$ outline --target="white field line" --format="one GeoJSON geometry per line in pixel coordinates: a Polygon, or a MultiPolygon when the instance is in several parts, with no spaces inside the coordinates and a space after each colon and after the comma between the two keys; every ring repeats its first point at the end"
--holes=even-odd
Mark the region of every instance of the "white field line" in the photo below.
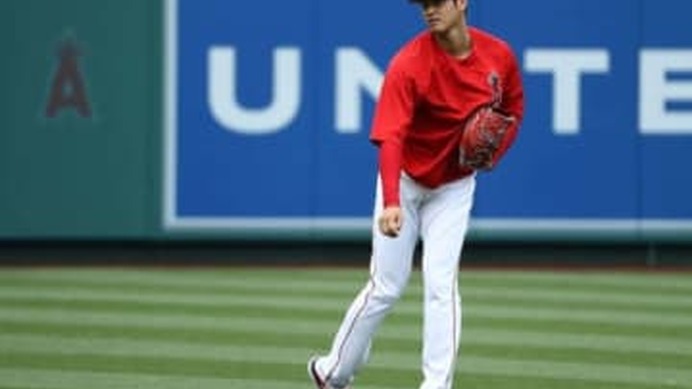
{"type": "MultiPolygon", "coordinates": [[[[211,360],[229,363],[242,362],[293,364],[302,364],[314,350],[307,348],[286,348],[251,346],[242,347],[227,345],[205,345],[194,343],[112,339],[100,338],[76,339],[42,336],[0,336],[0,342],[6,352],[33,353],[59,356],[80,355],[93,355],[119,357],[150,358],[167,358],[187,360],[211,360]]],[[[557,362],[537,360],[523,360],[490,358],[470,356],[461,356],[459,363],[460,371],[470,373],[530,377],[542,377],[556,379],[572,379],[601,382],[660,385],[672,382],[689,385],[692,381],[692,371],[687,369],[661,368],[649,368],[641,366],[629,366],[617,364],[596,364],[573,362],[557,362]]],[[[412,353],[380,352],[374,354],[370,367],[400,370],[418,370],[419,355],[412,353]]]]}
{"type": "MultiPolygon", "coordinates": [[[[202,295],[155,293],[145,293],[129,290],[120,292],[106,291],[98,291],[90,289],[46,289],[6,288],[0,287],[0,299],[9,299],[20,302],[40,300],[58,303],[85,302],[103,304],[105,308],[109,303],[154,304],[161,306],[175,307],[184,304],[214,308],[244,308],[293,309],[318,312],[343,311],[351,301],[346,299],[313,297],[232,295],[202,295]]],[[[634,309],[630,310],[588,309],[577,310],[569,307],[552,308],[522,307],[508,301],[508,305],[464,305],[464,314],[478,318],[495,319],[516,319],[536,321],[570,321],[584,323],[608,323],[633,326],[683,327],[692,325],[692,312],[662,314],[655,312],[649,313],[644,310],[634,309]]],[[[415,301],[400,301],[393,311],[401,315],[420,315],[420,303],[415,301]]]]}
{"type": "MultiPolygon", "coordinates": [[[[324,337],[333,333],[338,325],[338,320],[306,320],[285,318],[267,320],[260,318],[234,317],[219,318],[174,314],[118,313],[100,313],[85,311],[71,311],[67,313],[61,309],[14,308],[0,310],[0,328],[2,323],[28,326],[37,323],[47,326],[56,325],[69,326],[86,330],[90,327],[101,328],[122,328],[123,333],[140,328],[158,330],[176,330],[189,332],[202,331],[211,331],[230,334],[234,332],[268,334],[288,336],[295,335],[308,335],[324,337]]],[[[672,338],[591,334],[577,334],[553,332],[489,329],[465,327],[463,333],[464,344],[519,346],[564,349],[585,349],[597,351],[628,352],[646,352],[688,356],[692,356],[692,340],[683,340],[672,338]]],[[[421,334],[421,325],[390,323],[385,320],[377,339],[400,341],[418,341],[421,334]]]]}

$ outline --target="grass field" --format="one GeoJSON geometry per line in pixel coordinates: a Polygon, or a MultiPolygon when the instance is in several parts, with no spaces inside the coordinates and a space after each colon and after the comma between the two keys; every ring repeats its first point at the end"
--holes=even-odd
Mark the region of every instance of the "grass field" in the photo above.
{"type": "MultiPolygon", "coordinates": [[[[115,269],[33,269],[0,271],[0,387],[6,389],[42,388],[55,389],[145,388],[264,389],[313,389],[305,373],[305,362],[310,354],[325,351],[346,307],[367,277],[366,270],[258,269],[153,270],[115,269]]],[[[692,273],[543,272],[463,270],[461,282],[464,328],[455,388],[462,389],[625,389],[692,388],[692,273]]],[[[406,294],[385,322],[376,338],[371,361],[356,383],[356,389],[415,388],[419,385],[421,276],[415,273],[406,294]]]]}

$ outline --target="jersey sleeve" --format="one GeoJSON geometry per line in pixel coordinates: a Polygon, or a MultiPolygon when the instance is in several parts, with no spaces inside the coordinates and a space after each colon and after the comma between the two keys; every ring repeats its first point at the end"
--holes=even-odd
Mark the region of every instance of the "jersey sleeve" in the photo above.
{"type": "Polygon", "coordinates": [[[503,89],[504,93],[500,109],[504,112],[512,116],[516,119],[509,129],[498,149],[494,157],[493,165],[497,164],[512,145],[515,140],[524,115],[524,99],[523,86],[520,69],[515,56],[510,50],[507,57],[506,75],[503,79],[503,89]]]}
{"type": "Polygon", "coordinates": [[[380,175],[382,183],[385,206],[396,206],[400,205],[399,192],[399,183],[402,166],[403,145],[408,128],[412,120],[415,101],[415,86],[412,79],[406,73],[395,59],[386,73],[378,102],[376,107],[370,136],[370,140],[380,148],[378,158],[380,175]]]}

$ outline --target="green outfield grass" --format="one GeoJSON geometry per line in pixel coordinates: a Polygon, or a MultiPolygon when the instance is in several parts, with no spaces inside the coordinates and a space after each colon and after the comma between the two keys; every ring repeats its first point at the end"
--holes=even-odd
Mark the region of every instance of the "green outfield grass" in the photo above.
{"type": "MultiPolygon", "coordinates": [[[[259,270],[226,268],[201,270],[29,269],[0,271],[0,389],[98,389],[102,388],[193,389],[313,389],[305,373],[305,363],[310,354],[325,352],[348,304],[368,277],[365,269],[314,270],[310,269],[259,270]]],[[[461,280],[464,328],[455,388],[464,389],[641,389],[692,388],[692,274],[593,272],[535,272],[463,270],[461,280]]],[[[417,388],[420,380],[421,276],[415,272],[405,296],[386,320],[376,338],[370,363],[357,380],[356,389],[417,388]]]]}

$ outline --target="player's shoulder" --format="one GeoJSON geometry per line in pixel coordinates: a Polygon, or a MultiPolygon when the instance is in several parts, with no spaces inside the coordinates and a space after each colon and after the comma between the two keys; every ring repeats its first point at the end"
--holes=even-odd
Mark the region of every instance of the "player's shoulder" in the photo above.
{"type": "Polygon", "coordinates": [[[429,61],[431,57],[430,53],[431,49],[432,37],[430,33],[425,31],[416,35],[403,44],[391,59],[389,67],[392,68],[404,70],[412,70],[420,67],[429,61]]]}
{"type": "Polygon", "coordinates": [[[475,27],[470,27],[469,32],[473,41],[477,43],[479,47],[498,52],[511,53],[513,52],[513,50],[509,43],[503,38],[488,31],[475,27]]]}

